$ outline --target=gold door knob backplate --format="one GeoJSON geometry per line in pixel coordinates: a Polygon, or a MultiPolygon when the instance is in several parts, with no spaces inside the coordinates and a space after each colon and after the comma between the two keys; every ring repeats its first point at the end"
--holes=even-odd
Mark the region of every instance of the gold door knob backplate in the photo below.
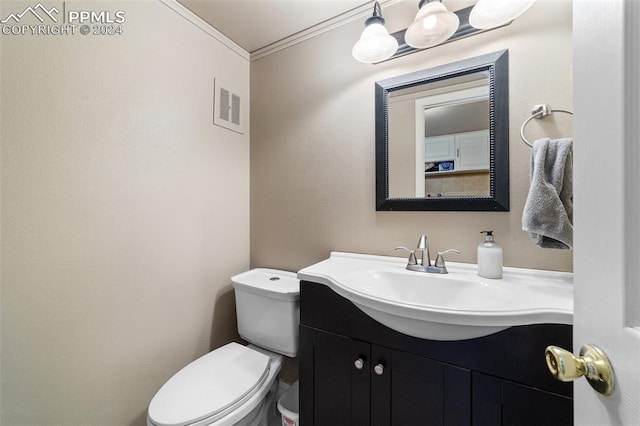
{"type": "Polygon", "coordinates": [[[550,346],[546,348],[545,355],[547,366],[552,375],[557,379],[564,382],[573,381],[580,377],[585,376],[593,388],[597,391],[605,395],[609,395],[613,392],[614,386],[614,376],[613,369],[609,360],[605,353],[594,345],[584,345],[581,349],[579,357],[575,357],[572,353],[564,349],[554,346],[550,346]]]}

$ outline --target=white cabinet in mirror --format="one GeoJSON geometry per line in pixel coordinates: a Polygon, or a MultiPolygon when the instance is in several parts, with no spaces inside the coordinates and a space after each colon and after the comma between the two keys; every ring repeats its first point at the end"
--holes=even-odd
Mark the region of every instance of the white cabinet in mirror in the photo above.
{"type": "Polygon", "coordinates": [[[424,171],[422,178],[416,181],[416,197],[488,197],[490,193],[489,142],[489,131],[486,129],[477,131],[428,137],[424,138],[424,162],[420,164],[424,171]]]}

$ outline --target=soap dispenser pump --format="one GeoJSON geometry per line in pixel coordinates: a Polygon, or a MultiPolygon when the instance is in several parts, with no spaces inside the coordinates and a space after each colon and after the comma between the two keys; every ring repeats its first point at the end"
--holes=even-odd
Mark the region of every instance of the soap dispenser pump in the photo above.
{"type": "Polygon", "coordinates": [[[477,247],[477,253],[478,275],[485,278],[501,279],[503,274],[503,252],[501,246],[494,241],[493,230],[480,232],[486,234],[485,240],[477,247]]]}

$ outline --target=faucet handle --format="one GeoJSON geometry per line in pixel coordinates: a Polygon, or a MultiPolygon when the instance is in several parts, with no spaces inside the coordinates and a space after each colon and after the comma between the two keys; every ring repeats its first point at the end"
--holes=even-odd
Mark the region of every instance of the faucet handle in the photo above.
{"type": "Polygon", "coordinates": [[[441,252],[437,252],[437,257],[435,262],[435,266],[438,267],[444,268],[445,267],[445,263],[443,255],[449,253],[453,253],[459,256],[460,252],[461,251],[454,249],[449,249],[441,252]]]}
{"type": "Polygon", "coordinates": [[[398,246],[400,247],[397,247],[393,250],[404,250],[408,252],[409,252],[408,265],[417,265],[417,262],[415,254],[415,250],[411,250],[403,246],[398,246]]]}

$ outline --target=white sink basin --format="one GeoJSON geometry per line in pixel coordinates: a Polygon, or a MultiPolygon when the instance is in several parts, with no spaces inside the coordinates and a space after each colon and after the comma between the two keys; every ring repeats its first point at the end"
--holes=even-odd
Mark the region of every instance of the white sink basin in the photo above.
{"type": "Polygon", "coordinates": [[[572,324],[573,314],[573,274],[568,273],[505,267],[502,280],[485,279],[478,276],[476,265],[447,262],[448,274],[437,274],[406,271],[406,258],[401,258],[333,252],[329,258],[299,271],[297,278],[326,285],[353,303],[369,316],[392,329],[411,336],[435,340],[461,340],[489,335],[513,326],[549,323],[572,324]]]}

